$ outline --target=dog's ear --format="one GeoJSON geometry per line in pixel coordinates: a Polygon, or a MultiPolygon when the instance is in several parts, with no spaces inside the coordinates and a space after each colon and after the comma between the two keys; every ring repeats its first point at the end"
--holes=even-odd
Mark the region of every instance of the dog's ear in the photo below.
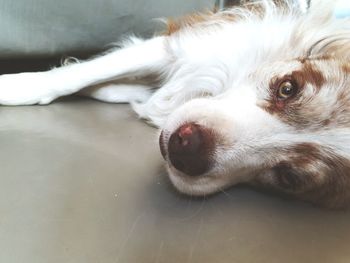
{"type": "Polygon", "coordinates": [[[304,143],[290,147],[286,153],[286,160],[279,163],[268,172],[257,177],[256,185],[260,185],[271,188],[280,192],[285,193],[306,201],[310,201],[317,204],[331,208],[337,208],[350,206],[350,192],[348,191],[350,184],[350,160],[338,154],[332,149],[323,148],[316,144],[308,143],[304,143]]]}

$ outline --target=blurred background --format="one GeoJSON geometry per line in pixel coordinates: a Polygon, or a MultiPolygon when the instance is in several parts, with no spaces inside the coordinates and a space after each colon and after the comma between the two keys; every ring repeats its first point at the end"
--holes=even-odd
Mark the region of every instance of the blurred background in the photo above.
{"type": "MultiPolygon", "coordinates": [[[[154,18],[175,17],[191,12],[212,9],[216,6],[221,8],[225,5],[224,0],[188,0],[184,1],[162,0],[135,0],[131,1],[113,0],[59,0],[19,0],[15,1],[9,0],[0,0],[0,74],[26,70],[37,70],[59,64],[61,59],[67,56],[75,56],[84,58],[110,48],[111,43],[118,41],[124,36],[132,33],[140,36],[147,37],[162,29],[162,24],[154,18]]],[[[230,0],[230,5],[235,1],[230,0]]]]}

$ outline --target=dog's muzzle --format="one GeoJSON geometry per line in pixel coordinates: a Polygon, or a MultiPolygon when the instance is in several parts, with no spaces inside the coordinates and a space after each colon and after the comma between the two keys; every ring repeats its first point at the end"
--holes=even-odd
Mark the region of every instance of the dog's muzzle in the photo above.
{"type": "Polygon", "coordinates": [[[174,132],[170,135],[169,140],[165,142],[163,131],[159,139],[160,149],[163,156],[174,168],[187,175],[192,176],[197,176],[205,174],[211,167],[213,154],[215,146],[214,134],[211,130],[194,123],[188,123],[181,126],[174,132]]]}

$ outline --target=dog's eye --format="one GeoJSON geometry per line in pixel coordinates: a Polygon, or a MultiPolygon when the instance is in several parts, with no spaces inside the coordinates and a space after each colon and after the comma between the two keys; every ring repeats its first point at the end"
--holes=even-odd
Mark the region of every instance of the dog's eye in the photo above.
{"type": "Polygon", "coordinates": [[[284,81],[279,85],[277,95],[280,100],[285,100],[292,97],[297,94],[297,89],[296,85],[291,82],[292,81],[286,80],[288,81],[284,81]]]}

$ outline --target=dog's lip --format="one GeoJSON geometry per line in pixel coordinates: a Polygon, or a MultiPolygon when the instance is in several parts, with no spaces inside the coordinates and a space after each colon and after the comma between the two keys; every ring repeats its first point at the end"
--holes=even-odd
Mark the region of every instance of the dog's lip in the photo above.
{"type": "Polygon", "coordinates": [[[159,137],[159,145],[161,154],[164,159],[165,160],[166,160],[167,152],[165,144],[164,133],[164,131],[161,131],[161,133],[159,137]]]}
{"type": "Polygon", "coordinates": [[[213,184],[219,180],[220,180],[220,176],[214,176],[209,173],[204,176],[198,177],[193,178],[188,176],[180,171],[179,171],[174,167],[168,164],[167,168],[168,172],[168,177],[175,188],[181,193],[186,195],[197,196],[204,196],[211,195],[215,194],[220,191],[221,187],[213,187],[213,184]]]}
{"type": "Polygon", "coordinates": [[[193,182],[203,178],[216,178],[216,176],[211,176],[212,170],[210,170],[204,174],[199,177],[196,177],[190,176],[183,172],[177,169],[169,162],[167,162],[166,167],[172,172],[168,174],[171,176],[173,176],[193,181],[193,182]]]}

